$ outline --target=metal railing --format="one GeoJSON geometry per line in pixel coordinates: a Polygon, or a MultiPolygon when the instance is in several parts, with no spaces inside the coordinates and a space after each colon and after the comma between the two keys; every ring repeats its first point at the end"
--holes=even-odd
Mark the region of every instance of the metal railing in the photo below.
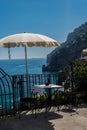
{"type": "Polygon", "coordinates": [[[4,115],[5,113],[5,115],[11,113],[9,114],[13,113],[13,95],[12,84],[12,80],[11,76],[10,76],[6,73],[5,72],[5,71],[0,68],[0,115],[4,115]]]}
{"type": "Polygon", "coordinates": [[[54,84],[56,84],[58,80],[58,75],[56,74],[32,74],[28,75],[28,87],[27,84],[26,75],[12,75],[12,76],[7,74],[7,73],[0,68],[0,115],[2,115],[15,114],[18,110],[20,107],[20,99],[23,98],[32,97],[32,93],[34,85],[40,84],[44,84],[48,82],[54,84]]]}

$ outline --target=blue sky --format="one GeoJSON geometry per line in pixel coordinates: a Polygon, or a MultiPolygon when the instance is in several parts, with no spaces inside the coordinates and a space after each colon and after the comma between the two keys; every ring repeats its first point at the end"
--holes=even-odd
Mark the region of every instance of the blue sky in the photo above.
{"type": "MultiPolygon", "coordinates": [[[[67,37],[68,33],[72,32],[74,29],[82,24],[87,21],[87,0],[0,0],[0,38],[7,36],[12,34],[25,32],[32,33],[37,33],[46,35],[52,38],[53,38],[61,43],[65,41],[67,37]]],[[[33,58],[39,57],[39,58],[43,57],[47,57],[45,56],[55,48],[51,47],[53,48],[43,48],[31,47],[33,48],[28,48],[28,58],[33,58]]],[[[11,49],[11,52],[12,58],[24,58],[24,51],[22,47],[18,47],[20,48],[15,48],[11,49]]],[[[3,59],[8,58],[8,54],[7,49],[0,47],[0,59],[3,59]]]]}

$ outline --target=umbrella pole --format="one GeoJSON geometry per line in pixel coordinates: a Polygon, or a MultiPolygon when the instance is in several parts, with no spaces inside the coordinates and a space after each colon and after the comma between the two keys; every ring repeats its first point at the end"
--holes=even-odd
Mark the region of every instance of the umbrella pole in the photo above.
{"type": "Polygon", "coordinates": [[[10,61],[11,59],[10,48],[8,48],[8,55],[10,61]]]}
{"type": "Polygon", "coordinates": [[[29,82],[28,69],[28,65],[27,52],[27,47],[25,45],[25,59],[26,71],[26,80],[27,92],[27,96],[29,96],[29,93],[31,93],[27,91],[31,91],[29,89],[29,82]]]}

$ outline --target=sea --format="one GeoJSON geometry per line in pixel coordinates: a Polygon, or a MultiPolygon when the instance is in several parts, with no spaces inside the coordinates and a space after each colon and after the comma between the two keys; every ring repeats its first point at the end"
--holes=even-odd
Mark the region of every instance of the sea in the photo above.
{"type": "MultiPolygon", "coordinates": [[[[0,60],[0,68],[2,68],[7,74],[12,75],[18,74],[18,75],[22,74],[26,74],[26,70],[25,59],[13,59],[9,60],[8,59],[4,60],[0,60]]],[[[42,70],[42,65],[46,64],[46,58],[30,58],[32,59],[28,59],[28,73],[31,74],[42,74],[43,73],[42,70]]]]}

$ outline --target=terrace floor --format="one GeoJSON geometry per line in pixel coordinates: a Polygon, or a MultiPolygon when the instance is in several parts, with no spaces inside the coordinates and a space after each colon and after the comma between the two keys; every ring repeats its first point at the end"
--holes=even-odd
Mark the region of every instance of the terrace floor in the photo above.
{"type": "Polygon", "coordinates": [[[0,130],[87,130],[87,105],[81,105],[81,107],[80,105],[76,111],[70,111],[66,109],[61,109],[60,113],[55,110],[53,113],[52,110],[48,112],[46,116],[45,116],[44,112],[41,112],[37,113],[37,117],[35,119],[35,116],[30,113],[32,112],[27,111],[23,113],[22,113],[20,118],[18,118],[18,115],[9,117],[10,118],[0,119],[0,130]]]}

